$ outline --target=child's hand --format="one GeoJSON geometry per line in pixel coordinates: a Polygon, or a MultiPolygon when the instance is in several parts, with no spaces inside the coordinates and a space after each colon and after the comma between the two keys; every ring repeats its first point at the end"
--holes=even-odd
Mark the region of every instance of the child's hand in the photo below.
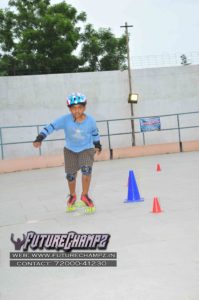
{"type": "Polygon", "coordinates": [[[33,142],[33,146],[36,148],[40,148],[42,143],[40,142],[33,142]]]}
{"type": "Polygon", "coordinates": [[[95,148],[95,154],[99,155],[101,152],[101,150],[97,148],[95,148]]]}
{"type": "Polygon", "coordinates": [[[95,152],[98,156],[102,150],[102,144],[101,146],[100,141],[96,141],[98,142],[94,142],[95,150],[95,152]]]}
{"type": "Polygon", "coordinates": [[[39,134],[33,142],[33,146],[36,148],[40,148],[43,140],[45,139],[46,135],[45,135],[41,133],[42,134],[39,134]]]}

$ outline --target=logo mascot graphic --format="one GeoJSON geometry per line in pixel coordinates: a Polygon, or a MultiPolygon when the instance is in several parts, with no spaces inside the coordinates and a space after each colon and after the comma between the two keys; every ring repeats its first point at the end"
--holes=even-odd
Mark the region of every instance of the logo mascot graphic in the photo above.
{"type": "Polygon", "coordinates": [[[14,234],[12,232],[11,237],[10,239],[15,246],[15,250],[20,250],[22,246],[25,242],[26,238],[25,234],[23,234],[23,238],[22,241],[19,237],[15,242],[14,238],[14,234]]]}

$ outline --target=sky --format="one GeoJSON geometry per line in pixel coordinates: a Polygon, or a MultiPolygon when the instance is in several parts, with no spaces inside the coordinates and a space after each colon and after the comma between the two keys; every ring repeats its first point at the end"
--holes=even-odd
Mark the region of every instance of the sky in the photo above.
{"type": "MultiPolygon", "coordinates": [[[[66,2],[70,4],[76,8],[78,12],[84,11],[87,15],[87,23],[91,23],[97,31],[100,28],[110,28],[116,37],[120,37],[124,32],[124,28],[119,27],[126,23],[134,27],[129,28],[130,38],[130,55],[133,56],[159,55],[199,51],[199,41],[198,37],[199,27],[199,19],[198,15],[199,9],[199,0],[118,0],[117,2],[114,0],[102,0],[98,1],[94,0],[67,0],[66,2]]],[[[4,8],[7,6],[8,0],[0,0],[0,8],[4,8]]],[[[51,4],[59,3],[62,0],[51,0],[51,4]]]]}

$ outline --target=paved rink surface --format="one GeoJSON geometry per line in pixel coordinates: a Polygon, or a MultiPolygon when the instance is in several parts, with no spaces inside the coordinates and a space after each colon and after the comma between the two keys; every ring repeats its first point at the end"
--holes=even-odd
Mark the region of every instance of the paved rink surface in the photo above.
{"type": "MultiPolygon", "coordinates": [[[[89,216],[65,213],[65,197],[67,193],[63,167],[12,173],[0,175],[0,293],[0,300],[33,300],[37,299],[60,300],[103,300],[122,299],[131,300],[199,300],[199,152],[193,152],[156,156],[143,157],[132,159],[122,159],[95,163],[91,190],[90,194],[95,201],[97,209],[96,213],[89,216]],[[71,230],[80,233],[109,233],[111,237],[107,251],[116,251],[118,255],[118,267],[75,267],[9,267],[9,253],[15,250],[10,240],[11,233],[20,238],[28,231],[34,231],[38,233],[66,233],[71,230]],[[140,194],[144,198],[144,202],[136,203],[123,203],[127,195],[128,170],[133,170],[136,178],[140,194]],[[163,212],[159,214],[151,213],[154,196],[158,197],[163,212]],[[162,169],[161,173],[156,171],[158,162],[162,169]]],[[[80,173],[78,179],[78,194],[81,194],[80,173]]]]}

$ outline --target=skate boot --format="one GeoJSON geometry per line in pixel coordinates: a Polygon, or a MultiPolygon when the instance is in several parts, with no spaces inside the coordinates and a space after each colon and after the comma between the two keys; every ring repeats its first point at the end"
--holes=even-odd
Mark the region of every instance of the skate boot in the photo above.
{"type": "Polygon", "coordinates": [[[95,212],[95,207],[93,202],[89,197],[88,195],[82,195],[81,197],[81,201],[79,203],[79,207],[85,207],[85,213],[90,214],[95,212]]]}
{"type": "Polygon", "coordinates": [[[75,204],[76,200],[76,195],[69,195],[69,197],[67,203],[67,207],[66,211],[68,212],[72,212],[76,210],[76,202],[75,204]]]}

